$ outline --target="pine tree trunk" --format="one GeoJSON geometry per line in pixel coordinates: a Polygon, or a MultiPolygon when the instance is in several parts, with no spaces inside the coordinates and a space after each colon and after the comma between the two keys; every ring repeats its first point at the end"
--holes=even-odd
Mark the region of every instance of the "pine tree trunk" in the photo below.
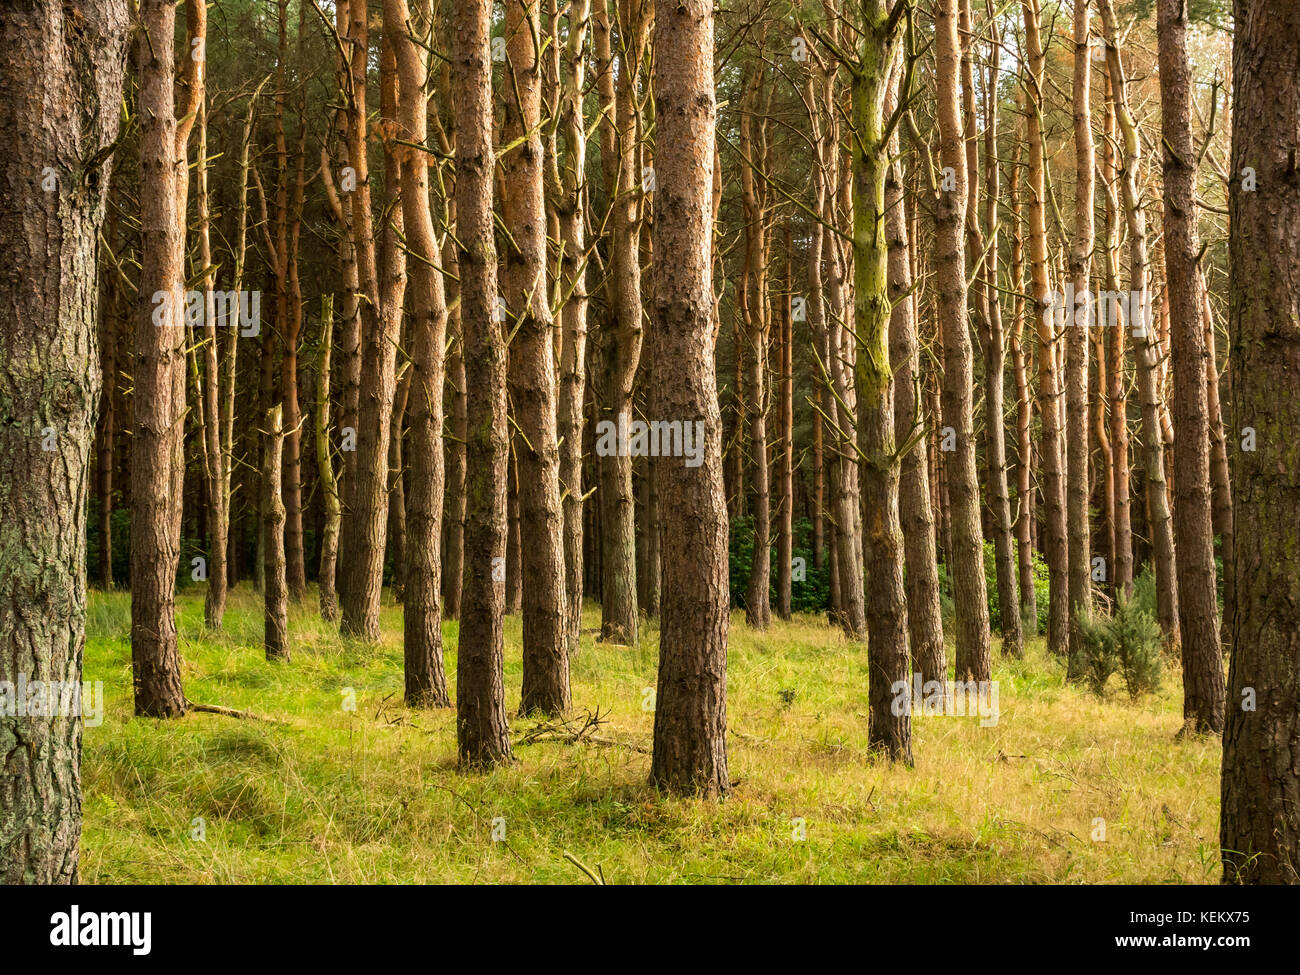
{"type": "Polygon", "coordinates": [[[1230,310],[1230,354],[1233,382],[1233,481],[1237,485],[1234,557],[1228,570],[1235,575],[1237,598],[1232,628],[1231,688],[1224,732],[1220,842],[1226,883],[1300,884],[1300,778],[1295,771],[1300,748],[1300,532],[1300,444],[1294,433],[1300,426],[1300,308],[1300,184],[1296,178],[1295,134],[1300,128],[1300,88],[1295,71],[1278,68],[1300,63],[1300,7],[1261,0],[1239,0],[1234,4],[1232,162],[1229,188],[1230,310]],[[1242,444],[1246,427],[1254,432],[1254,451],[1242,444]]]}
{"type": "Polygon", "coordinates": [[[1164,458],[1165,433],[1161,422],[1158,372],[1161,355],[1150,314],[1151,297],[1148,290],[1147,243],[1146,222],[1138,184],[1141,143],[1137,127],[1128,105],[1127,86],[1117,40],[1117,28],[1110,0],[1097,0],[1107,44],[1107,65],[1121,138],[1122,200],[1129,237],[1130,294],[1141,298],[1144,320],[1128,322],[1134,346],[1137,388],[1141,411],[1142,464],[1145,483],[1145,499],[1157,588],[1157,616],[1167,642],[1176,645],[1179,640],[1179,619],[1175,551],[1164,458]]]}
{"type": "Polygon", "coordinates": [[[924,412],[920,399],[920,366],[910,249],[913,244],[909,235],[901,161],[893,161],[885,178],[885,205],[890,299],[893,305],[890,327],[890,357],[893,370],[895,445],[905,451],[901,459],[899,490],[899,512],[906,564],[907,617],[913,670],[926,682],[947,680],[946,652],[943,637],[934,516],[931,502],[924,412]]]}
{"type": "MultiPolygon", "coordinates": [[[[607,289],[613,316],[601,333],[601,418],[617,424],[631,421],[633,385],[643,343],[640,250],[642,199],[639,142],[640,119],[638,83],[650,16],[643,0],[619,0],[619,59],[616,85],[606,4],[598,1],[594,21],[594,37],[598,67],[597,88],[603,114],[600,126],[602,164],[607,198],[611,207],[609,230],[612,259],[607,289]]],[[[620,450],[599,458],[602,514],[602,640],[634,645],[638,634],[634,504],[631,457],[620,450]]]]}
{"type": "Polygon", "coordinates": [[[462,768],[483,768],[511,760],[504,696],[502,619],[504,610],[503,570],[505,557],[507,452],[505,323],[494,317],[497,265],[492,210],[493,143],[492,138],[492,72],[489,39],[492,6],[489,0],[468,0],[455,6],[451,25],[453,106],[457,136],[455,155],[456,168],[457,258],[460,274],[467,399],[467,456],[464,584],[458,645],[456,706],[458,751],[462,768]]]}
{"type": "Polygon", "coordinates": [[[989,623],[972,412],[973,367],[968,322],[963,225],[967,187],[966,165],[958,105],[957,79],[960,63],[957,23],[957,0],[938,0],[935,6],[938,120],[942,162],[956,189],[940,194],[936,223],[936,264],[938,315],[943,333],[944,367],[942,394],[943,424],[952,430],[956,448],[949,454],[949,501],[951,509],[953,558],[951,567],[956,618],[956,679],[982,681],[990,680],[991,664],[989,623]]]}
{"type": "Polygon", "coordinates": [[[384,0],[385,30],[391,30],[399,80],[399,133],[405,144],[398,149],[404,227],[413,260],[410,265],[409,375],[410,475],[406,498],[405,589],[403,598],[405,703],[410,707],[450,707],[444,667],[441,625],[441,523],[444,489],[443,418],[444,351],[447,314],[440,255],[429,200],[428,153],[414,147],[425,145],[428,136],[425,51],[416,43],[429,35],[433,25],[428,0],[384,0]]]}
{"type": "Polygon", "coordinates": [[[187,170],[183,125],[178,125],[174,97],[175,5],[164,0],[143,0],[139,16],[147,34],[140,34],[138,56],[140,68],[141,234],[140,308],[136,320],[133,409],[131,566],[132,652],[136,715],[167,718],[183,714],[187,706],[181,683],[174,596],[180,549],[184,465],[182,453],[185,412],[184,252],[187,170]]]}
{"type": "Polygon", "coordinates": [[[264,446],[262,466],[264,525],[266,536],[264,551],[264,647],[267,660],[289,661],[290,657],[288,630],[288,592],[285,541],[286,510],[282,496],[283,410],[278,403],[264,417],[264,446]]]}
{"type": "Polygon", "coordinates": [[[716,329],[711,261],[715,107],[713,60],[713,12],[710,0],[682,0],[657,11],[655,29],[654,89],[659,140],[676,150],[660,157],[656,183],[654,232],[656,253],[679,255],[671,272],[657,275],[650,338],[653,415],[703,423],[704,459],[699,467],[688,467],[678,458],[653,458],[665,508],[676,516],[662,522],[663,591],[651,782],[668,793],[718,797],[730,791],[726,752],[726,669],[729,605],[727,565],[728,529],[721,459],[721,420],[718,408],[714,358],[716,329]]]}
{"type": "Polygon", "coordinates": [[[1224,679],[1220,643],[1213,541],[1204,332],[1201,303],[1202,282],[1197,262],[1200,248],[1194,194],[1196,156],[1191,132],[1190,75],[1186,47],[1187,16],[1180,0],[1158,0],[1158,18],[1164,189],[1164,245],[1170,321],[1175,423],[1175,530],[1183,671],[1185,728],[1220,733],[1224,723],[1224,679]]]}
{"type": "Polygon", "coordinates": [[[997,82],[1000,72],[1000,37],[990,1],[986,0],[992,33],[985,102],[985,178],[984,221],[989,243],[983,265],[986,307],[985,362],[985,402],[986,436],[995,556],[995,574],[1001,612],[1002,653],[1018,657],[1023,653],[1021,619],[1017,608],[1016,566],[1008,482],[1005,432],[1004,383],[1006,351],[1001,312],[999,285],[999,165],[997,155],[997,82]]]}
{"type": "Polygon", "coordinates": [[[570,707],[568,637],[562,509],[560,504],[556,369],[547,269],[547,234],[543,187],[543,149],[539,129],[541,102],[541,51],[536,45],[541,36],[537,0],[523,0],[506,6],[507,59],[511,81],[505,97],[504,141],[523,141],[501,159],[507,190],[503,219],[512,239],[505,253],[503,296],[514,333],[510,350],[510,374],[518,432],[515,450],[518,478],[522,583],[523,674],[520,713],[562,714],[570,707]]]}
{"type": "Polygon", "coordinates": [[[1074,54],[1072,100],[1075,164],[1074,225],[1069,253],[1069,276],[1074,289],[1074,307],[1065,307],[1065,383],[1067,478],[1067,545],[1069,616],[1067,677],[1077,679],[1082,675],[1084,627],[1091,616],[1091,538],[1089,516],[1089,328],[1092,311],[1091,280],[1091,260],[1094,243],[1094,184],[1095,154],[1091,124],[1091,60],[1089,43],[1090,9],[1087,3],[1075,1],[1073,21],[1074,54]]]}
{"type": "MultiPolygon", "coordinates": [[[[0,680],[60,681],[81,687],[86,612],[86,507],[91,448],[101,387],[96,331],[96,254],[111,176],[112,155],[105,152],[117,138],[129,28],[127,4],[109,0],[79,9],[50,1],[0,7],[0,33],[5,45],[5,66],[0,72],[0,131],[6,133],[6,150],[0,158],[0,236],[10,247],[0,293],[7,315],[0,337],[0,398],[5,404],[5,422],[0,425],[0,504],[6,526],[0,542],[0,622],[0,680]]],[[[0,716],[0,884],[66,884],[76,882],[81,825],[80,770],[82,721],[77,717],[0,716]]],[[[161,12],[146,4],[146,12],[155,19],[161,12]]]]}
{"type": "Polygon", "coordinates": [[[899,511],[900,462],[895,442],[894,385],[889,353],[891,302],[888,287],[888,246],[886,238],[886,182],[891,150],[884,109],[889,97],[890,77],[895,61],[898,27],[890,19],[884,0],[873,0],[864,6],[858,65],[852,83],[854,324],[860,345],[855,363],[858,411],[857,442],[862,452],[861,479],[866,515],[863,533],[864,558],[871,568],[865,592],[868,634],[869,747],[898,762],[912,764],[910,710],[897,707],[898,687],[908,688],[910,673],[907,606],[904,590],[904,553],[899,511]]]}

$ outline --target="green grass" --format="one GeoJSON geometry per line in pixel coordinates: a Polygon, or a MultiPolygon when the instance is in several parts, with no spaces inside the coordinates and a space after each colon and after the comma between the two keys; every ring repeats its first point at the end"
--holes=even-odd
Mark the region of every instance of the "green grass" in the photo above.
{"type": "MultiPolygon", "coordinates": [[[[135,718],[131,715],[128,595],[91,593],[84,677],[105,682],[104,723],[85,729],[83,883],[390,883],[589,882],[564,853],[601,872],[608,882],[1200,883],[1218,880],[1218,740],[1174,740],[1182,722],[1176,667],[1162,692],[1132,702],[1118,693],[1104,700],[1064,684],[1061,666],[1036,642],[1024,661],[996,661],[1001,720],[983,729],[977,717],[914,717],[915,769],[891,767],[867,752],[866,652],[811,616],[756,634],[733,615],[728,672],[729,758],[734,794],[719,803],[666,799],[647,786],[653,715],[642,707],[644,692],[655,684],[657,633],[650,623],[638,648],[598,645],[586,629],[572,671],[575,711],[601,709],[600,742],[516,744],[517,763],[489,774],[457,773],[454,711],[409,711],[402,706],[401,608],[385,604],[381,646],[365,647],[342,640],[307,604],[291,609],[292,663],[268,664],[261,648],[261,605],[246,586],[232,596],[223,634],[204,632],[201,588],[182,592],[178,610],[186,693],[193,701],[249,710],[279,723],[194,713],[174,722],[135,718]],[[505,841],[493,842],[493,820],[504,820],[505,841]],[[1093,841],[1097,819],[1105,819],[1105,842],[1093,841]],[[343,708],[347,688],[355,693],[355,711],[343,708]],[[796,841],[796,819],[802,819],[807,839],[796,841]],[[191,836],[201,817],[205,838],[191,836]]],[[[521,628],[515,616],[506,625],[507,706],[518,706],[521,628]]],[[[449,677],[454,694],[457,626],[444,625],[449,677]]],[[[515,742],[540,722],[512,719],[515,742]]],[[[599,611],[589,606],[585,626],[596,627],[599,611]]]]}

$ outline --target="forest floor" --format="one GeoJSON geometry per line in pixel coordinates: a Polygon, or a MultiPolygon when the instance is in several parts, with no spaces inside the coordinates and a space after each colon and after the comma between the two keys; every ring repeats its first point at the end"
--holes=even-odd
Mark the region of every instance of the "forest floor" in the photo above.
{"type": "MultiPolygon", "coordinates": [[[[264,660],[260,601],[246,584],[232,595],[223,634],[205,632],[201,588],[183,590],[178,610],[186,694],[193,701],[251,711],[274,722],[194,712],[174,722],[131,718],[129,596],[91,592],[84,679],[104,682],[104,721],[84,731],[82,883],[399,883],[590,882],[570,856],[611,883],[785,882],[920,883],[1214,883],[1219,876],[1218,817],[1220,746],[1217,739],[1174,740],[1182,722],[1178,668],[1166,666],[1163,692],[1133,701],[1119,688],[1104,700],[1063,681],[1063,669],[1036,640],[1023,661],[995,660],[999,707],[996,725],[977,716],[914,716],[914,768],[890,767],[867,752],[867,654],[816,617],[803,617],[758,634],[733,615],[728,672],[728,752],[733,794],[720,803],[665,799],[648,786],[658,634],[651,622],[638,648],[594,643],[600,610],[589,604],[572,675],[575,715],[568,732],[539,720],[511,718],[516,763],[491,774],[458,774],[454,710],[415,712],[402,707],[401,612],[386,595],[381,646],[349,644],[318,618],[313,600],[291,609],[292,660],[288,665],[264,660]],[[601,721],[576,743],[548,740],[578,732],[597,709],[601,721]]],[[[521,674],[519,616],[506,623],[506,705],[517,708],[521,674]]],[[[457,624],[444,624],[449,680],[454,694],[457,624]]]]}

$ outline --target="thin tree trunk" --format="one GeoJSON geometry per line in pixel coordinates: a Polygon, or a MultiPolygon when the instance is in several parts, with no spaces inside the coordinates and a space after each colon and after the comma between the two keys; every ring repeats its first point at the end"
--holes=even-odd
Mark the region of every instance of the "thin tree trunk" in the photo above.
{"type": "Polygon", "coordinates": [[[943,332],[944,370],[942,393],[943,421],[955,436],[955,448],[949,455],[949,501],[951,508],[953,559],[951,569],[956,617],[956,677],[960,680],[989,681],[991,674],[990,637],[972,411],[973,368],[967,309],[966,269],[962,228],[967,197],[965,152],[962,142],[957,86],[960,58],[957,24],[957,0],[937,0],[935,7],[937,79],[937,113],[942,162],[956,186],[952,192],[941,193],[936,217],[936,267],[939,321],[943,332]]]}
{"type": "Polygon", "coordinates": [[[511,235],[505,254],[503,295],[512,324],[510,371],[518,430],[515,453],[518,482],[523,603],[523,667],[521,713],[563,714],[570,706],[568,638],[562,508],[560,504],[556,372],[552,318],[547,277],[547,235],[543,185],[543,148],[539,130],[541,103],[541,32],[538,0],[524,0],[506,6],[507,60],[511,82],[505,100],[503,136],[507,143],[522,140],[519,146],[502,157],[502,167],[508,189],[504,202],[504,222],[511,235]]]}
{"type": "Polygon", "coordinates": [[[267,660],[289,661],[290,657],[288,630],[288,592],[285,541],[286,510],[282,497],[283,409],[277,403],[264,417],[265,427],[262,433],[265,442],[262,465],[262,482],[265,532],[264,645],[267,660]]]}
{"type": "Polygon", "coordinates": [[[1036,300],[1038,347],[1038,395],[1041,426],[1039,464],[1044,520],[1042,544],[1049,577],[1048,650],[1060,656],[1068,652],[1068,598],[1065,473],[1063,469],[1065,460],[1054,348],[1057,341],[1052,304],[1046,224],[1046,168],[1042,128],[1044,60],[1040,36],[1041,7],[1038,0],[1025,0],[1023,5],[1030,89],[1027,100],[1027,138],[1029,145],[1029,220],[1031,292],[1036,300]]]}
{"type": "Polygon", "coordinates": [[[1174,422],[1177,436],[1174,445],[1175,534],[1183,669],[1185,729],[1221,733],[1224,721],[1224,679],[1220,644],[1213,541],[1207,398],[1205,378],[1205,336],[1201,305],[1202,282],[1197,262],[1200,248],[1194,194],[1196,160],[1191,130],[1190,75],[1186,47],[1187,14],[1178,0],[1158,0],[1158,18],[1163,160],[1164,236],[1166,292],[1170,308],[1174,422]]]}
{"type": "Polygon", "coordinates": [[[457,659],[457,738],[461,767],[468,769],[489,767],[511,760],[504,696],[502,619],[504,608],[503,575],[497,570],[504,567],[507,459],[505,323],[494,317],[497,263],[492,212],[493,157],[491,68],[489,38],[492,4],[487,0],[468,0],[455,7],[451,26],[453,107],[457,137],[455,155],[456,168],[457,260],[460,272],[467,392],[467,456],[464,584],[457,659]]]}
{"type": "Polygon", "coordinates": [[[998,286],[999,228],[998,201],[1000,192],[997,150],[997,83],[1000,73],[1001,38],[993,13],[992,0],[986,0],[992,34],[985,97],[985,179],[984,220],[988,243],[983,265],[986,307],[985,360],[985,403],[986,435],[995,555],[995,574],[1001,612],[1002,653],[1019,657],[1023,652],[1020,614],[1018,610],[1013,526],[1008,487],[1005,433],[1004,386],[1006,354],[998,286]]]}
{"type": "Polygon", "coordinates": [[[1111,0],[1097,0],[1107,44],[1107,65],[1122,142],[1122,199],[1129,236],[1130,295],[1139,297],[1143,320],[1129,322],[1135,353],[1137,388],[1141,409],[1142,456],[1148,531],[1151,541],[1157,588],[1157,616],[1167,642],[1176,645],[1179,639],[1179,618],[1174,539],[1165,472],[1164,447],[1166,441],[1160,415],[1160,398],[1158,392],[1158,364],[1161,354],[1151,321],[1148,275],[1146,222],[1138,185],[1141,140],[1128,104],[1127,85],[1117,40],[1118,35],[1111,0]]]}
{"type": "Polygon", "coordinates": [[[1065,307],[1067,499],[1067,569],[1069,604],[1069,652],[1066,677],[1077,679],[1082,675],[1084,628],[1091,616],[1091,539],[1089,517],[1089,331],[1092,310],[1090,270],[1095,237],[1094,220],[1095,153],[1091,125],[1091,63],[1089,37],[1091,10],[1086,0],[1075,0],[1073,11],[1073,36],[1074,42],[1072,103],[1075,162],[1074,226],[1069,251],[1069,276],[1074,288],[1074,307],[1065,307]]]}
{"type": "MultiPolygon", "coordinates": [[[[174,100],[175,5],[165,0],[141,0],[138,60],[140,66],[141,236],[140,307],[136,322],[133,407],[131,568],[132,654],[136,715],[171,718],[185,713],[187,703],[182,689],[175,612],[175,590],[181,535],[184,462],[182,457],[185,407],[184,298],[183,271],[187,185],[186,142],[191,121],[178,123],[174,100]]],[[[194,99],[200,91],[191,84],[189,98],[194,99]]]]}

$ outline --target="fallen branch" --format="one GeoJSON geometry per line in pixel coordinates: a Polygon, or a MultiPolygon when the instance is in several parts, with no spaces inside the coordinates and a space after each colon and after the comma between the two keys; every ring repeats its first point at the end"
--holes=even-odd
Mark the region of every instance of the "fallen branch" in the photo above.
{"type": "Polygon", "coordinates": [[[202,704],[191,701],[186,701],[187,710],[220,715],[242,720],[250,720],[282,725],[286,723],[278,719],[258,715],[248,711],[244,711],[217,705],[202,704]]]}

